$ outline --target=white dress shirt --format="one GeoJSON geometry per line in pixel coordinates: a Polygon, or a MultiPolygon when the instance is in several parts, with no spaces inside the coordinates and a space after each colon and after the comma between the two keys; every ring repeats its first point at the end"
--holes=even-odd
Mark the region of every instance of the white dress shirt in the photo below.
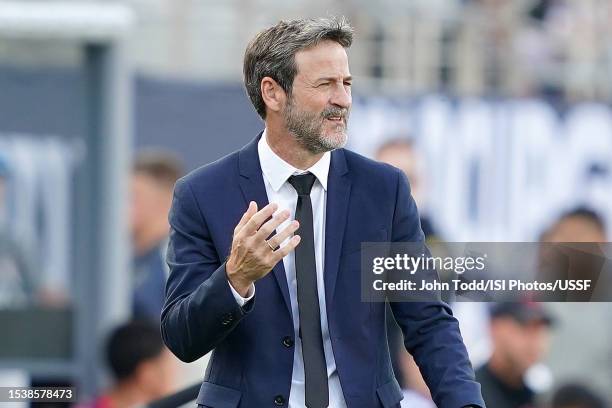
{"type": "MultiPolygon", "coordinates": [[[[327,368],[329,391],[329,406],[336,408],[346,407],[336,366],[329,334],[326,307],[324,275],[326,197],[328,176],[331,156],[328,151],[318,162],[306,171],[299,170],[290,165],[274,153],[267,142],[265,130],[258,144],[258,152],[266,191],[269,203],[278,203],[278,211],[286,209],[290,211],[291,217],[278,227],[277,231],[283,230],[294,218],[297,201],[297,191],[287,182],[290,176],[310,172],[317,177],[310,194],[313,210],[314,242],[316,265],[317,283],[324,350],[327,368]]],[[[297,298],[297,286],[295,264],[295,254],[293,250],[283,260],[288,285],[293,318],[295,343],[293,366],[293,370],[289,400],[289,408],[301,408],[305,406],[304,366],[303,361],[301,340],[299,336],[299,312],[297,298]]],[[[254,285],[250,288],[246,298],[242,297],[229,285],[237,301],[241,307],[254,296],[254,285]]]]}

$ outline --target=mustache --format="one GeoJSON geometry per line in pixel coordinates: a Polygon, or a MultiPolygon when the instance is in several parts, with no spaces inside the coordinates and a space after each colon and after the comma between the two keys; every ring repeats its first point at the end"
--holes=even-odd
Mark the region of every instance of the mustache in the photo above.
{"type": "Polygon", "coordinates": [[[330,106],[323,111],[321,115],[324,118],[336,117],[340,117],[341,119],[345,119],[348,117],[349,111],[348,109],[331,106],[330,106]]]}

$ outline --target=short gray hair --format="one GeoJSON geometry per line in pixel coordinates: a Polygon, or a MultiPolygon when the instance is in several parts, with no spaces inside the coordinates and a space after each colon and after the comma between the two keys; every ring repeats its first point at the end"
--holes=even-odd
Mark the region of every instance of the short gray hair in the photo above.
{"type": "Polygon", "coordinates": [[[245,52],[243,70],[245,87],[248,95],[258,114],[265,120],[266,114],[266,106],[261,94],[261,80],[267,76],[275,80],[289,96],[290,95],[294,78],[297,73],[297,67],[295,61],[295,54],[299,51],[318,45],[322,41],[329,40],[337,42],[346,49],[351,46],[353,38],[353,29],[344,18],[335,18],[301,19],[282,21],[258,33],[248,45],[245,52]]]}

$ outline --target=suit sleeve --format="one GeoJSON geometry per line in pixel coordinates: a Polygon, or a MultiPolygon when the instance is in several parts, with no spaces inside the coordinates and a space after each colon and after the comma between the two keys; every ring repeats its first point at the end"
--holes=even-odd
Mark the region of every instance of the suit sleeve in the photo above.
{"type": "Polygon", "coordinates": [[[222,263],[214,246],[207,226],[188,181],[181,179],[176,183],[172,205],[169,216],[170,232],[167,260],[170,269],[170,273],[166,286],[166,297],[161,316],[161,331],[164,342],[173,353],[181,360],[187,362],[195,361],[213,349],[237,326],[239,322],[252,308],[254,299],[240,308],[232,292],[225,270],[225,263],[222,263]]]}
{"type": "MultiPolygon", "coordinates": [[[[431,302],[391,302],[391,309],[403,333],[405,347],[414,358],[427,384],[438,407],[445,408],[459,408],[470,405],[486,408],[481,395],[480,385],[475,381],[474,372],[461,336],[457,320],[453,316],[450,307],[441,300],[431,302]]],[[[425,240],[421,229],[416,205],[410,194],[410,188],[404,173],[398,172],[397,198],[392,231],[392,242],[416,242],[425,240]]]]}

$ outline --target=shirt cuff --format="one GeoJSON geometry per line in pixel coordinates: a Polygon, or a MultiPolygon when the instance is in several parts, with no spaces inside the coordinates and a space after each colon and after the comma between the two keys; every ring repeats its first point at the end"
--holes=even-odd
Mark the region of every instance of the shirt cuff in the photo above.
{"type": "Polygon", "coordinates": [[[242,307],[254,297],[255,291],[255,287],[253,283],[252,283],[247,292],[247,296],[243,297],[236,291],[228,280],[228,283],[235,299],[239,306],[242,307]]]}

